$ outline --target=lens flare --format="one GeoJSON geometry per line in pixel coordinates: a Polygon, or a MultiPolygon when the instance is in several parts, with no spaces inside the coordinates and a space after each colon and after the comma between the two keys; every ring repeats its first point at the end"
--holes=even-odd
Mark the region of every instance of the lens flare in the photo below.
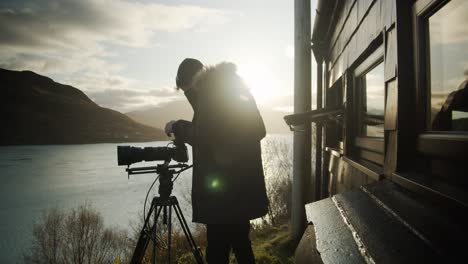
{"type": "Polygon", "coordinates": [[[220,184],[218,179],[213,179],[215,180],[212,180],[211,184],[211,188],[214,189],[219,189],[217,188],[221,185],[220,184]]]}

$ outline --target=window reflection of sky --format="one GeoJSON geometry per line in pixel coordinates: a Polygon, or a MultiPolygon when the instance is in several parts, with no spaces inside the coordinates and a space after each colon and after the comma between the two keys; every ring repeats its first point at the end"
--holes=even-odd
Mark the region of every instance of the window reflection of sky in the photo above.
{"type": "Polygon", "coordinates": [[[374,115],[379,115],[383,116],[384,112],[385,93],[384,84],[384,67],[383,63],[381,63],[365,75],[366,81],[366,97],[367,113],[374,115]]]}
{"type": "Polygon", "coordinates": [[[383,137],[384,135],[383,121],[384,113],[385,98],[384,75],[384,64],[381,63],[363,76],[365,79],[365,107],[366,112],[365,115],[365,119],[366,119],[363,132],[365,136],[374,137],[383,137]],[[382,124],[372,124],[368,122],[371,120],[374,122],[379,119],[381,119],[382,124]],[[381,116],[378,119],[377,116],[381,116]]]}
{"type": "Polygon", "coordinates": [[[431,96],[432,120],[440,110],[443,104],[451,92],[457,90],[462,82],[468,77],[464,74],[468,69],[468,1],[464,0],[452,0],[429,18],[430,59],[431,75],[431,96]]]}

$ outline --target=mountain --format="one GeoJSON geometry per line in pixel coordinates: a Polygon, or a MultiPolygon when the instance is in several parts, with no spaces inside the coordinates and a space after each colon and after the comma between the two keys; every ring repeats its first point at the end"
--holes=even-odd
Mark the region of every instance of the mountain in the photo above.
{"type": "MultiPolygon", "coordinates": [[[[173,120],[185,119],[186,120],[191,120],[193,115],[193,111],[187,100],[176,100],[157,107],[126,113],[126,115],[139,122],[156,128],[163,128],[168,121],[173,120]]],[[[267,133],[290,133],[290,131],[282,117],[291,113],[272,110],[266,107],[258,107],[264,120],[267,131],[267,133]]]]}
{"type": "Polygon", "coordinates": [[[0,145],[35,144],[71,144],[117,142],[129,142],[163,140],[168,140],[163,131],[155,128],[140,124],[123,114],[113,110],[101,107],[88,98],[82,91],[71,86],[58,83],[49,78],[42,76],[30,71],[13,71],[0,69],[0,113],[3,118],[2,130],[0,128],[0,145]]]}
{"type": "Polygon", "coordinates": [[[125,114],[134,120],[143,124],[151,126],[157,128],[163,128],[168,121],[173,120],[177,120],[182,119],[187,120],[191,120],[193,115],[193,111],[190,105],[187,100],[178,100],[162,104],[157,107],[134,111],[125,114]]]}

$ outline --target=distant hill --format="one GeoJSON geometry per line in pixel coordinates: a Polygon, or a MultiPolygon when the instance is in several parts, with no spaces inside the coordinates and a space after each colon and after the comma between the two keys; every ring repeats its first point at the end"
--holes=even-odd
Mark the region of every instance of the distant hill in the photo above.
{"type": "MultiPolygon", "coordinates": [[[[163,128],[168,121],[182,119],[191,120],[193,116],[193,111],[187,100],[180,100],[176,101],[170,102],[157,107],[126,113],[131,118],[141,123],[157,128],[163,128]]],[[[267,133],[290,133],[290,131],[282,117],[291,113],[276,111],[264,107],[260,107],[260,111],[265,123],[267,133]]]]}
{"type": "Polygon", "coordinates": [[[168,121],[173,120],[177,120],[182,119],[187,120],[191,120],[193,115],[193,111],[190,105],[187,100],[179,100],[166,103],[162,104],[158,107],[150,108],[142,110],[133,111],[125,114],[134,120],[143,124],[162,129],[168,121]]]}
{"type": "Polygon", "coordinates": [[[35,144],[70,144],[116,142],[130,142],[160,140],[166,140],[167,138],[162,130],[140,124],[123,114],[113,110],[101,107],[88,98],[82,91],[73,87],[55,82],[51,79],[29,71],[13,71],[0,69],[0,113],[2,117],[2,127],[0,131],[0,145],[35,144]]]}

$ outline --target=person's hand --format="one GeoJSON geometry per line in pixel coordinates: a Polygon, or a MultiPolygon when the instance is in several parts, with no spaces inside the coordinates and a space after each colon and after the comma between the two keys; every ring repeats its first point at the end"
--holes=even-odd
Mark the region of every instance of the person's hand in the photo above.
{"type": "Polygon", "coordinates": [[[165,126],[165,129],[164,130],[167,136],[171,137],[171,133],[172,135],[174,131],[173,130],[173,125],[176,121],[174,120],[169,121],[165,126]]]}

